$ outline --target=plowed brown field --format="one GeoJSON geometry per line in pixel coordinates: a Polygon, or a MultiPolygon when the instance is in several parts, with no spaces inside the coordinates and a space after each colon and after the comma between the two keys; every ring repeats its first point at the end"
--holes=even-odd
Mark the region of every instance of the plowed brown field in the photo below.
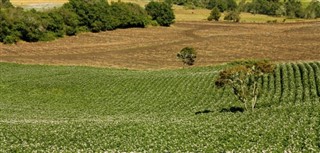
{"type": "Polygon", "coordinates": [[[169,28],[161,27],[122,29],[98,33],[84,33],[74,37],[67,37],[50,42],[45,42],[31,43],[21,42],[16,45],[6,45],[0,44],[0,62],[9,62],[35,64],[70,65],[83,65],[105,67],[111,67],[137,69],[155,69],[178,68],[183,66],[181,62],[177,60],[176,55],[178,51],[187,46],[191,46],[197,49],[198,53],[195,66],[201,66],[210,65],[240,59],[256,58],[261,59],[269,59],[277,61],[307,61],[320,60],[320,22],[304,23],[268,24],[240,23],[242,24],[226,23],[194,22],[178,22],[169,28]]]}

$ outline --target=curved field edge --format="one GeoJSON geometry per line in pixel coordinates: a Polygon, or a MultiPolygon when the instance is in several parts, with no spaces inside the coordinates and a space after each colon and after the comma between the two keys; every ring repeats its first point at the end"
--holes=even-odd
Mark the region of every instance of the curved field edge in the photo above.
{"type": "Polygon", "coordinates": [[[245,152],[279,152],[287,151],[294,152],[320,152],[320,105],[319,101],[320,77],[320,62],[311,62],[307,63],[296,63],[278,64],[275,73],[265,77],[259,82],[263,88],[263,92],[255,112],[251,113],[232,112],[231,108],[242,107],[228,89],[219,90],[214,87],[214,79],[220,70],[228,65],[187,69],[152,71],[139,71],[80,67],[25,65],[0,63],[0,142],[0,152],[42,151],[47,152],[87,152],[91,151],[130,152],[157,152],[161,151],[176,152],[224,152],[228,151],[245,152]]]}

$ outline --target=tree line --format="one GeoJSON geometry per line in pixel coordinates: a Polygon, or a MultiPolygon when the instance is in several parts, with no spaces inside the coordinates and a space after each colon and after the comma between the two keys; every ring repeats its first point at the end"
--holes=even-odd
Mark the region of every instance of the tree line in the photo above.
{"type": "Polygon", "coordinates": [[[105,0],[70,0],[61,7],[43,11],[36,11],[35,9],[27,10],[18,7],[14,7],[9,0],[0,0],[0,42],[6,43],[8,44],[15,43],[21,40],[29,42],[45,41],[49,41],[66,35],[71,36],[75,35],[81,32],[97,32],[116,29],[120,28],[145,27],[151,23],[163,26],[170,26],[174,21],[175,17],[172,8],[172,6],[167,3],[155,2],[151,2],[146,5],[146,10],[137,4],[120,2],[113,2],[110,4],[105,0]]]}
{"type": "Polygon", "coordinates": [[[189,7],[200,7],[210,9],[218,8],[220,12],[228,11],[243,12],[249,12],[255,14],[262,14],[274,16],[285,16],[289,18],[304,18],[311,19],[320,18],[320,2],[316,0],[312,0],[306,7],[303,6],[300,0],[252,0],[251,2],[247,2],[243,0],[238,3],[234,0],[165,0],[178,5],[183,5],[189,7]]]}

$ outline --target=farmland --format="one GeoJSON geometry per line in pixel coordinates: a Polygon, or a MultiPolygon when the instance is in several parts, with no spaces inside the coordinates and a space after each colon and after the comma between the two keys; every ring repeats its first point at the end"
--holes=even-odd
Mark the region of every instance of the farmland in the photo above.
{"type": "MultiPolygon", "coordinates": [[[[29,43],[21,41],[13,45],[0,44],[0,152],[320,152],[320,25],[319,20],[302,20],[298,23],[295,19],[282,22],[285,17],[274,17],[241,13],[243,23],[219,22],[211,22],[205,21],[210,10],[201,9],[187,10],[180,6],[174,6],[177,22],[169,27],[156,27],[120,29],[96,33],[84,33],[47,42],[39,42],[29,43]],[[263,76],[257,85],[262,88],[255,111],[244,111],[243,106],[233,94],[230,88],[217,89],[214,82],[220,71],[231,66],[228,62],[241,59],[269,59],[275,62],[276,67],[273,73],[263,76]],[[198,53],[194,67],[184,66],[176,56],[181,49],[188,46],[195,48],[198,53]],[[277,20],[277,24],[264,22],[277,20]]],[[[12,0],[13,4],[27,8],[61,6],[66,0],[45,1],[41,0],[16,1],[12,0]]],[[[128,0],[144,6],[148,0],[128,0]]]]}
{"type": "Polygon", "coordinates": [[[195,47],[198,53],[198,57],[195,66],[204,66],[226,62],[239,59],[257,58],[258,59],[265,58],[277,61],[314,61],[320,59],[319,49],[320,47],[320,27],[318,22],[304,23],[271,24],[247,23],[236,24],[228,23],[190,22],[178,22],[171,27],[158,27],[122,29],[98,33],[84,33],[74,37],[67,37],[50,42],[26,43],[22,42],[15,45],[6,45],[0,44],[0,61],[5,62],[11,62],[35,64],[70,65],[83,65],[103,67],[125,68],[134,69],[156,69],[179,68],[183,66],[181,62],[176,59],[176,55],[183,47],[190,46],[195,47]]]}
{"type": "Polygon", "coordinates": [[[209,67],[174,70],[148,71],[119,70],[113,69],[81,67],[21,65],[0,63],[1,78],[0,83],[1,100],[0,119],[0,152],[28,151],[63,152],[113,151],[128,152],[132,151],[139,152],[156,152],[161,151],[176,152],[180,151],[209,152],[223,152],[228,151],[245,152],[249,151],[256,152],[266,151],[279,152],[287,151],[298,152],[320,152],[320,107],[319,103],[320,85],[320,62],[310,62],[308,63],[297,63],[279,64],[274,73],[263,78],[260,83],[264,89],[255,112],[238,112],[236,108],[242,106],[231,93],[229,89],[221,90],[215,88],[213,80],[225,65],[209,67]]]}

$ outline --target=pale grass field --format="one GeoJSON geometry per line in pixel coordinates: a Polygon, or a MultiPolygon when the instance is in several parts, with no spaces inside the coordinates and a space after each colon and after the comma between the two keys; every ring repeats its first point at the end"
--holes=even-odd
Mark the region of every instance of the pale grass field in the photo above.
{"type": "MultiPolygon", "coordinates": [[[[211,11],[207,9],[185,9],[184,7],[180,6],[174,6],[174,9],[176,17],[176,21],[206,21],[211,11]]],[[[246,13],[242,12],[240,16],[241,18],[240,22],[248,22],[253,23],[251,22],[258,23],[264,23],[272,21],[281,22],[283,22],[285,19],[285,22],[304,22],[320,21],[320,19],[311,20],[299,19],[287,19],[284,17],[277,17],[265,15],[257,14],[246,13]]],[[[220,21],[223,21],[224,15],[225,17],[225,13],[221,15],[220,21]]]]}

